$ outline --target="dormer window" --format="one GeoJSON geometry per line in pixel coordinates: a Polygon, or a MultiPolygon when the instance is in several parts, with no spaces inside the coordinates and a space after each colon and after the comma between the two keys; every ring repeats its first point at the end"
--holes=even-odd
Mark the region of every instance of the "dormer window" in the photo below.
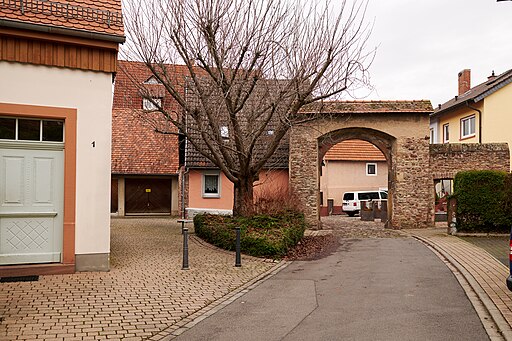
{"type": "Polygon", "coordinates": [[[162,98],[157,98],[155,97],[151,99],[151,100],[147,98],[143,98],[143,110],[147,111],[151,111],[158,110],[158,107],[161,107],[162,103],[162,98]],[[151,101],[153,101],[158,105],[156,105],[151,101]]]}
{"type": "Polygon", "coordinates": [[[151,76],[151,77],[147,79],[144,83],[145,84],[161,84],[161,83],[155,76],[151,76]]]}

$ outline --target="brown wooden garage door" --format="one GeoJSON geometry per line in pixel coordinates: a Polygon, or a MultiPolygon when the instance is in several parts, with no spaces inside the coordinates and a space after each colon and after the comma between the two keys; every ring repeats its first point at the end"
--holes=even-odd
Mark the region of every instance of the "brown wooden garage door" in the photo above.
{"type": "Polygon", "coordinates": [[[157,213],[164,214],[171,214],[171,179],[157,179],[153,178],[143,179],[133,179],[127,178],[125,181],[125,208],[126,214],[153,214],[157,213]]]}

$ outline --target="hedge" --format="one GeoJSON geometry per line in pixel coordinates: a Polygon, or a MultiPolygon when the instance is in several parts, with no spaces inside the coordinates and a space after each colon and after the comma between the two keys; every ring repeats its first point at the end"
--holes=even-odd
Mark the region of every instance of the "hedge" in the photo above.
{"type": "Polygon", "coordinates": [[[241,249],[242,253],[258,257],[279,258],[285,255],[289,249],[297,244],[302,238],[307,225],[303,214],[295,212],[284,212],[278,215],[256,215],[249,217],[236,217],[217,215],[202,214],[194,216],[194,226],[196,235],[208,242],[214,245],[227,250],[235,250],[235,244],[236,240],[235,227],[241,227],[241,249]]]}
{"type": "Polygon", "coordinates": [[[454,196],[457,201],[457,209],[456,213],[457,221],[457,229],[461,231],[476,232],[498,232],[509,233],[512,225],[511,195],[512,193],[512,176],[506,172],[485,170],[487,171],[470,171],[460,172],[455,176],[454,185],[454,196]]]}

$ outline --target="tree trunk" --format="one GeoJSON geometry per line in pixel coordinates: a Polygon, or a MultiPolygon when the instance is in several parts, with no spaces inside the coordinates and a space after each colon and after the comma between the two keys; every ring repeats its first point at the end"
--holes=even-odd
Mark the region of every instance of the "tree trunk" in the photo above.
{"type": "Polygon", "coordinates": [[[253,184],[254,180],[253,177],[242,177],[239,182],[234,184],[234,195],[233,216],[247,216],[253,213],[254,209],[253,194],[253,184]]]}

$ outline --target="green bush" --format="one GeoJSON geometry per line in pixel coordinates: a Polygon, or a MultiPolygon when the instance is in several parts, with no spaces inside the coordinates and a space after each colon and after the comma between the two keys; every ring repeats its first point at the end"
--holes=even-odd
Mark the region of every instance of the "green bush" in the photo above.
{"type": "Polygon", "coordinates": [[[512,221],[511,207],[512,181],[511,175],[505,172],[495,171],[468,171],[464,172],[460,172],[456,175],[454,183],[454,196],[457,200],[457,227],[460,231],[483,232],[510,232],[512,221]]]}
{"type": "Polygon", "coordinates": [[[241,251],[246,254],[258,257],[279,258],[285,255],[289,249],[297,244],[302,238],[307,225],[303,214],[289,211],[285,211],[275,215],[256,215],[249,217],[237,217],[203,214],[194,216],[194,225],[196,235],[208,242],[221,248],[228,250],[235,250],[236,236],[235,231],[235,227],[241,227],[241,251]]]}

